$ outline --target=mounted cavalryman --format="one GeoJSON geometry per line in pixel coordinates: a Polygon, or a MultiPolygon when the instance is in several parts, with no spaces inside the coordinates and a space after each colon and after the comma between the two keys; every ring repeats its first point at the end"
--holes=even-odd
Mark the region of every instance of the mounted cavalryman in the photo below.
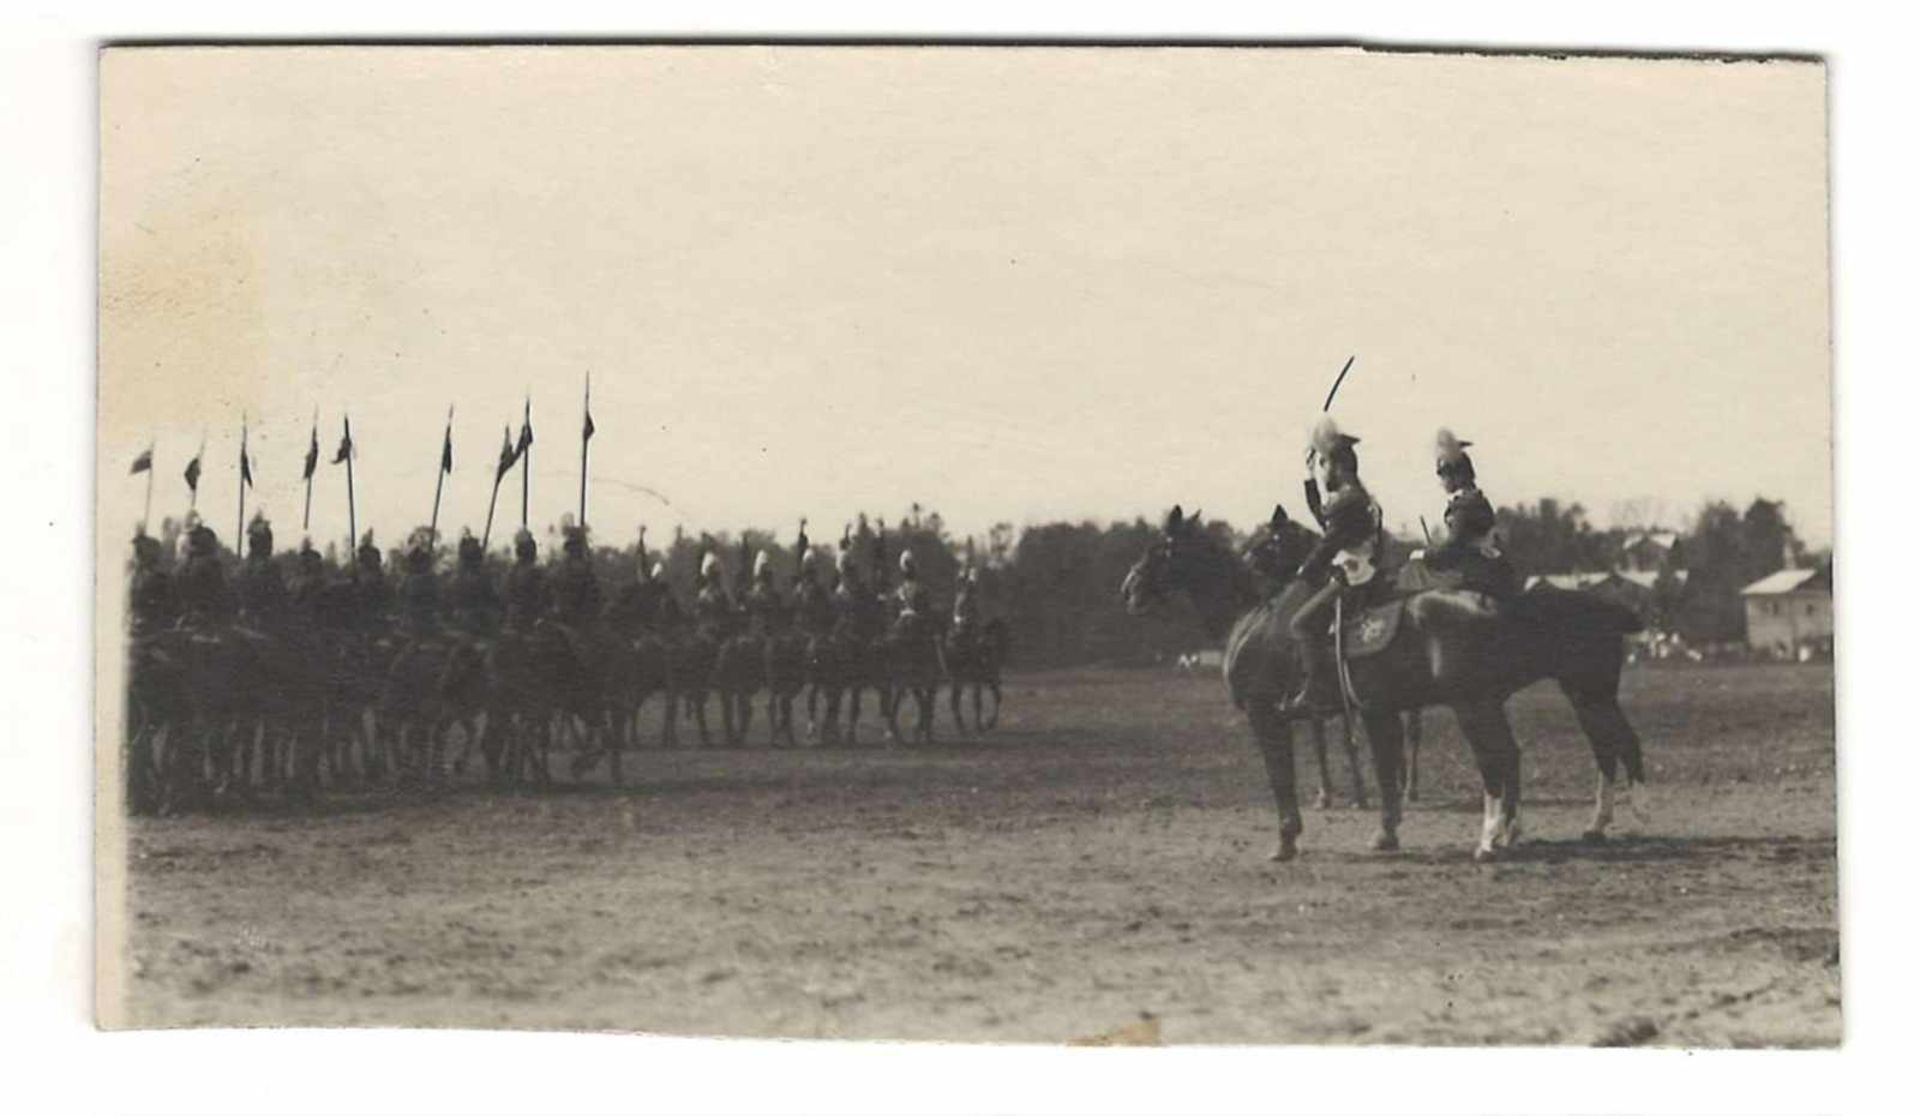
{"type": "Polygon", "coordinates": [[[468,531],[463,531],[457,550],[456,566],[449,592],[451,609],[456,625],[470,636],[485,637],[493,635],[500,627],[500,599],[485,569],[485,552],[479,540],[468,531]]]}
{"type": "Polygon", "coordinates": [[[754,558],[752,587],[747,593],[744,603],[750,634],[762,637],[780,633],[789,627],[790,613],[775,584],[775,575],[770,554],[763,550],[754,558]]]}
{"type": "Polygon", "coordinates": [[[724,572],[720,556],[710,548],[703,552],[696,576],[696,595],[693,609],[696,625],[709,638],[724,638],[730,634],[736,610],[724,584],[724,572]]]}
{"type": "Polygon", "coordinates": [[[247,556],[238,581],[239,612],[243,623],[262,631],[281,631],[288,617],[288,592],[279,570],[273,561],[274,541],[271,526],[257,511],[247,528],[247,556]]]}
{"type": "Polygon", "coordinates": [[[818,579],[818,558],[805,532],[805,522],[803,518],[796,543],[797,565],[793,604],[796,621],[802,630],[811,635],[823,635],[832,629],[834,616],[834,603],[831,595],[818,579]]]}
{"type": "Polygon", "coordinates": [[[1355,437],[1342,432],[1331,417],[1324,414],[1312,431],[1305,494],[1308,505],[1324,532],[1302,562],[1298,578],[1315,590],[1290,621],[1290,631],[1300,648],[1303,666],[1301,688],[1281,705],[1279,712],[1288,717],[1313,717],[1339,704],[1332,686],[1335,665],[1330,660],[1329,627],[1338,600],[1358,604],[1378,592],[1388,579],[1377,569],[1384,543],[1380,510],[1360,481],[1355,437]]]}
{"type": "Polygon", "coordinates": [[[415,635],[431,632],[438,627],[439,618],[440,590],[438,577],[434,569],[434,552],[435,532],[429,527],[420,527],[410,534],[403,561],[405,569],[400,588],[400,621],[404,630],[415,635]]]}
{"type": "Polygon", "coordinates": [[[186,558],[179,578],[178,594],[188,626],[202,627],[225,623],[232,618],[233,603],[221,561],[219,540],[213,530],[194,518],[186,534],[185,541],[186,558]]]}
{"type": "Polygon", "coordinates": [[[516,533],[514,541],[515,561],[505,579],[506,625],[517,632],[529,630],[547,610],[547,595],[546,572],[538,562],[537,544],[531,532],[523,527],[516,533]]]}
{"type": "Polygon", "coordinates": [[[592,567],[588,544],[588,532],[585,526],[568,523],[563,526],[563,557],[553,576],[551,607],[555,617],[570,626],[581,627],[590,625],[600,617],[602,600],[597,578],[592,567]]]}
{"type": "Polygon", "coordinates": [[[378,628],[386,624],[391,601],[391,592],[386,580],[381,552],[375,544],[373,531],[369,529],[365,532],[357,550],[353,578],[356,620],[364,628],[378,628]]]}
{"type": "Polygon", "coordinates": [[[1436,434],[1436,473],[1449,499],[1442,518],[1447,529],[1442,540],[1425,554],[1426,565],[1435,572],[1458,574],[1463,588],[1485,593],[1500,600],[1517,591],[1517,579],[1493,537],[1497,519],[1491,503],[1478,487],[1474,463],[1466,451],[1473,443],[1458,439],[1451,430],[1443,428],[1436,434]]]}
{"type": "Polygon", "coordinates": [[[178,605],[172,580],[163,564],[164,549],[159,540],[147,535],[143,526],[133,540],[134,561],[130,588],[129,623],[131,634],[136,639],[151,635],[172,625],[177,618],[178,605]]]}

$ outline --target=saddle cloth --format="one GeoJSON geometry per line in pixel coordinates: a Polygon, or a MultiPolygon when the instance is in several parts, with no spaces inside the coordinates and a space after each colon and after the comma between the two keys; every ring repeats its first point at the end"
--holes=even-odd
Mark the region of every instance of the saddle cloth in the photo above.
{"type": "Polygon", "coordinates": [[[1383,604],[1352,610],[1343,616],[1339,651],[1345,659],[1356,659],[1374,655],[1388,647],[1397,633],[1405,608],[1405,600],[1396,598],[1383,604]]]}

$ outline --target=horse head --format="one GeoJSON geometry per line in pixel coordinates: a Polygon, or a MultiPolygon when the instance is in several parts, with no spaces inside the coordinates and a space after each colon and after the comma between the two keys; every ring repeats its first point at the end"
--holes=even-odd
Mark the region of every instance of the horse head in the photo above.
{"type": "Polygon", "coordinates": [[[1129,613],[1142,616],[1174,593],[1193,590],[1207,579],[1225,552],[1217,541],[1205,532],[1199,511],[1188,516],[1178,504],[1168,513],[1158,537],[1150,543],[1129,570],[1121,586],[1121,592],[1129,613]]]}

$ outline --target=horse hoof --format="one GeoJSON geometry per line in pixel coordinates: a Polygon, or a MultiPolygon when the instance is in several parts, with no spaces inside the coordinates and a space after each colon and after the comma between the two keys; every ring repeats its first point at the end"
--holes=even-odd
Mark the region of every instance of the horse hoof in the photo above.
{"type": "Polygon", "coordinates": [[[1278,863],[1287,862],[1297,858],[1298,854],[1297,847],[1294,841],[1290,839],[1282,839],[1268,856],[1268,861],[1278,863]]]}
{"type": "Polygon", "coordinates": [[[1375,834],[1369,845],[1370,850],[1376,852],[1393,852],[1400,850],[1400,843],[1396,833],[1385,831],[1380,831],[1375,834]]]}
{"type": "Polygon", "coordinates": [[[1477,863],[1489,863],[1499,858],[1496,850],[1490,847],[1476,847],[1473,853],[1473,860],[1477,863]]]}

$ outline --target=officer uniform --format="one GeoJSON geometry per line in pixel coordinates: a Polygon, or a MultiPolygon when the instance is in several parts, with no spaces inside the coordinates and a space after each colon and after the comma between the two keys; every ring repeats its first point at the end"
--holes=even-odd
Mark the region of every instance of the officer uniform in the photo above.
{"type": "Polygon", "coordinates": [[[1459,440],[1451,431],[1443,428],[1436,435],[1436,472],[1448,492],[1448,503],[1443,513],[1444,537],[1426,556],[1426,566],[1437,572],[1457,575],[1462,587],[1503,599],[1518,591],[1518,579],[1493,537],[1497,519],[1489,499],[1478,489],[1473,461],[1465,451],[1473,443],[1459,440]]]}
{"type": "Polygon", "coordinates": [[[1380,510],[1359,480],[1357,456],[1353,448],[1360,439],[1340,431],[1330,416],[1323,416],[1313,431],[1311,459],[1327,471],[1329,492],[1324,500],[1316,479],[1306,481],[1306,501],[1324,533],[1302,562],[1299,577],[1317,588],[1290,620],[1290,632],[1300,646],[1304,667],[1300,689],[1283,703],[1279,711],[1286,716],[1313,716],[1334,703],[1325,690],[1333,672],[1328,634],[1337,601],[1362,607],[1382,592],[1389,579],[1376,568],[1384,545],[1380,510]]]}

